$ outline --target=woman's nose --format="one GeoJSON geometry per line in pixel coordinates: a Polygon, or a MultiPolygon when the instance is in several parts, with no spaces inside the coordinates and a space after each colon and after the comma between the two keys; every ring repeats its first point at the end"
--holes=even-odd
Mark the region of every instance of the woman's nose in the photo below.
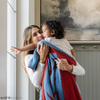
{"type": "Polygon", "coordinates": [[[39,37],[43,35],[39,33],[38,34],[39,37]]]}

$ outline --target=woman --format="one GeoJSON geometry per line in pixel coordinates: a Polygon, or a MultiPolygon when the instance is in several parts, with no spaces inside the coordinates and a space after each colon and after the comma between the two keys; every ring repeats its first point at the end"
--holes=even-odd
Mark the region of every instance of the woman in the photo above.
{"type": "MultiPolygon", "coordinates": [[[[28,75],[32,83],[35,87],[40,87],[41,85],[43,76],[45,63],[47,54],[48,54],[49,48],[48,46],[42,43],[41,47],[39,50],[39,45],[37,45],[42,39],[43,38],[41,29],[37,26],[35,25],[31,25],[24,30],[23,39],[23,48],[21,49],[15,48],[17,47],[12,47],[11,50],[16,52],[16,55],[22,52],[23,51],[24,51],[24,46],[27,46],[28,44],[35,43],[37,47],[37,52],[38,52],[40,56],[40,60],[37,67],[37,69],[34,73],[32,69],[28,68],[28,64],[31,59],[33,55],[34,50],[30,51],[28,51],[23,52],[22,62],[23,66],[23,67],[25,71],[28,75]]],[[[67,61],[68,60],[63,59],[59,59],[59,60],[60,61],[56,60],[57,66],[60,70],[64,70],[70,72],[71,74],[78,75],[84,75],[85,73],[85,71],[82,66],[78,64],[78,61],[76,66],[72,65],[69,65],[67,61]]],[[[29,48],[32,49],[36,49],[34,48],[29,48]]]]}

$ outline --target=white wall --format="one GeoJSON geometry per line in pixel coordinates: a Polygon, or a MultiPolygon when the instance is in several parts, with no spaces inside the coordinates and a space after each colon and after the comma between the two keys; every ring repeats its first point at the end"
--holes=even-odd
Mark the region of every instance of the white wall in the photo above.
{"type": "MultiPolygon", "coordinates": [[[[29,25],[29,20],[28,13],[29,15],[28,11],[29,13],[28,8],[29,8],[29,4],[28,0],[17,0],[17,14],[16,12],[17,17],[16,15],[17,21],[17,26],[16,24],[17,28],[16,27],[17,31],[17,38],[16,42],[17,41],[16,43],[17,47],[21,48],[22,46],[22,38],[24,29],[29,25]]],[[[23,100],[28,100],[28,78],[22,66],[21,58],[22,59],[21,57],[23,56],[19,55],[17,56],[16,67],[16,97],[21,97],[22,99],[23,100]]]]}
{"type": "MultiPolygon", "coordinates": [[[[36,23],[35,18],[36,20],[35,11],[35,7],[36,3],[35,5],[36,0],[29,0],[29,25],[35,24],[36,23]]],[[[28,89],[28,93],[29,99],[27,100],[35,100],[36,99],[35,92],[35,88],[30,81],[29,79],[28,89]]]]}
{"type": "MultiPolygon", "coordinates": [[[[22,38],[24,29],[28,26],[33,24],[40,25],[40,0],[17,0],[17,47],[20,47],[18,48],[22,47],[22,38]]],[[[17,73],[16,77],[17,75],[16,83],[17,81],[16,85],[17,85],[16,89],[17,89],[16,93],[16,97],[21,97],[22,99],[23,100],[35,100],[36,96],[35,98],[35,89],[33,85],[32,85],[25,72],[23,68],[22,69],[21,61],[21,57],[23,56],[19,55],[17,57],[17,63],[16,61],[17,65],[17,72],[15,73],[17,73]]]]}
{"type": "Polygon", "coordinates": [[[35,24],[39,26],[40,26],[40,0],[29,0],[29,25],[35,24]]]}
{"type": "Polygon", "coordinates": [[[4,97],[7,96],[7,1],[5,0],[0,0],[0,97],[4,97]]]}

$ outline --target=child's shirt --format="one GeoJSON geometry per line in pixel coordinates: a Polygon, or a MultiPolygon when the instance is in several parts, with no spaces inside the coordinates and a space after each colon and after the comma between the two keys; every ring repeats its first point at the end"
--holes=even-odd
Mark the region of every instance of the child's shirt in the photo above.
{"type": "Polygon", "coordinates": [[[51,37],[44,39],[54,45],[68,54],[72,57],[73,57],[71,53],[71,49],[73,49],[73,48],[66,39],[62,38],[64,39],[57,39],[54,37],[51,37]]]}

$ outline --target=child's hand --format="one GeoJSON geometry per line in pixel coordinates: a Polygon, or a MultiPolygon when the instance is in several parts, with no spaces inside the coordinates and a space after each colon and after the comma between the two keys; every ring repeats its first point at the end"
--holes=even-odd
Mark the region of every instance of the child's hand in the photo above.
{"type": "Polygon", "coordinates": [[[16,52],[16,55],[20,54],[22,52],[21,49],[16,48],[16,47],[11,46],[11,52],[16,52]]]}

